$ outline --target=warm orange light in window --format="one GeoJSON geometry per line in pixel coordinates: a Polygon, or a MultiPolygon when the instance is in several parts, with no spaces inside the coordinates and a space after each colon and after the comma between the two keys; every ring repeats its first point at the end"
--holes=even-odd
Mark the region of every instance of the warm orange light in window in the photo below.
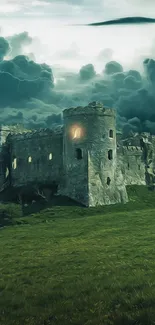
{"type": "Polygon", "coordinates": [[[73,139],[77,138],[81,138],[82,134],[82,129],[80,128],[75,128],[74,132],[74,136],[73,139]]]}
{"type": "Polygon", "coordinates": [[[71,128],[70,132],[72,140],[73,139],[81,139],[84,135],[84,131],[82,127],[76,125],[75,127],[75,125],[71,128]]]}

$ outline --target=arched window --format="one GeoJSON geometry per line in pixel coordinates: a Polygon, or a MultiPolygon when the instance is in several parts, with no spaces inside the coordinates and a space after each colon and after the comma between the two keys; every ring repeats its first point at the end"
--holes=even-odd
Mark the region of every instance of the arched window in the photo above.
{"type": "Polygon", "coordinates": [[[14,158],[12,164],[12,168],[15,169],[17,168],[17,158],[14,158]]]}
{"type": "Polygon", "coordinates": [[[107,177],[107,185],[110,185],[111,180],[110,177],[107,177]]]}
{"type": "Polygon", "coordinates": [[[83,158],[82,151],[82,149],[78,148],[76,150],[76,158],[79,160],[83,158]]]}
{"type": "Polygon", "coordinates": [[[30,155],[28,158],[28,163],[31,163],[32,161],[32,157],[30,155]]]}
{"type": "Polygon", "coordinates": [[[110,150],[108,150],[108,159],[111,160],[113,159],[113,152],[110,148],[110,150]]]}
{"type": "Polygon", "coordinates": [[[49,156],[49,160],[52,160],[53,156],[52,158],[52,153],[50,153],[49,156]]]}
{"type": "Polygon", "coordinates": [[[109,137],[112,138],[113,138],[113,130],[111,128],[109,131],[109,137]]]}
{"type": "Polygon", "coordinates": [[[7,166],[5,172],[5,177],[7,178],[9,175],[9,170],[7,166]]]}

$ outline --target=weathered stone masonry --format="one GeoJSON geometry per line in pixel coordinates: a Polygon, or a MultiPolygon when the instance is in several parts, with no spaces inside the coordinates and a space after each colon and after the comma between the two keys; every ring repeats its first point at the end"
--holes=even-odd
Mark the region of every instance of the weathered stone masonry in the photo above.
{"type": "Polygon", "coordinates": [[[73,199],[87,206],[105,205],[128,201],[126,189],[126,185],[136,184],[139,185],[154,185],[155,179],[154,175],[155,169],[155,137],[148,134],[134,134],[126,140],[116,134],[115,115],[115,111],[109,108],[105,108],[102,104],[94,102],[85,107],[80,107],[67,109],[63,111],[64,125],[53,129],[43,129],[41,130],[17,133],[14,128],[5,127],[1,127],[0,134],[0,181],[1,193],[7,188],[12,188],[16,189],[33,185],[40,186],[45,189],[49,187],[53,184],[57,184],[58,194],[64,195],[73,199]]]}

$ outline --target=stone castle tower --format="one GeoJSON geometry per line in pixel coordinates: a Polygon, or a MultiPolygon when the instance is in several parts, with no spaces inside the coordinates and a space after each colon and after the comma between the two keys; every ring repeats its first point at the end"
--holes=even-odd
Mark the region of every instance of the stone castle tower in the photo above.
{"type": "Polygon", "coordinates": [[[98,205],[106,205],[118,203],[126,203],[128,200],[126,186],[131,185],[147,185],[155,187],[155,135],[136,133],[126,138],[116,135],[115,110],[103,106],[103,104],[97,102],[93,102],[85,107],[77,107],[63,110],[63,125],[49,129],[25,130],[9,126],[2,126],[0,129],[0,199],[6,194],[8,189],[13,189],[9,193],[22,192],[24,197],[24,191],[28,188],[38,193],[47,192],[49,197],[56,193],[70,198],[88,207],[92,207],[98,205]]]}
{"type": "MultiPolygon", "coordinates": [[[[65,182],[65,195],[82,203],[86,206],[91,206],[112,204],[123,201],[118,193],[119,191],[116,180],[117,159],[116,154],[116,136],[115,113],[114,109],[106,108],[100,103],[93,102],[86,107],[80,107],[67,109],[63,111],[64,121],[64,131],[63,154],[63,162],[65,182]]],[[[121,190],[125,191],[124,200],[125,202],[127,199],[125,185],[121,190]]]]}

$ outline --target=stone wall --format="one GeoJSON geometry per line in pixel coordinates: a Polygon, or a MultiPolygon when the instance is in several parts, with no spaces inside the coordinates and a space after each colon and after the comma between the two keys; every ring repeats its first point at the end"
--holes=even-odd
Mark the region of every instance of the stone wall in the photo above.
{"type": "Polygon", "coordinates": [[[61,180],[62,170],[62,161],[63,139],[63,135],[61,127],[60,129],[54,131],[45,129],[45,130],[22,134],[10,135],[8,138],[8,143],[10,147],[10,156],[11,164],[10,168],[11,178],[11,185],[16,187],[23,186],[35,182],[35,183],[48,184],[55,182],[59,184],[61,180]]]}
{"type": "Polygon", "coordinates": [[[117,163],[123,175],[125,185],[135,185],[133,184],[140,185],[146,185],[145,165],[144,157],[143,153],[143,149],[139,146],[133,147],[135,146],[124,146],[122,147],[118,147],[117,150],[117,163]]]}

